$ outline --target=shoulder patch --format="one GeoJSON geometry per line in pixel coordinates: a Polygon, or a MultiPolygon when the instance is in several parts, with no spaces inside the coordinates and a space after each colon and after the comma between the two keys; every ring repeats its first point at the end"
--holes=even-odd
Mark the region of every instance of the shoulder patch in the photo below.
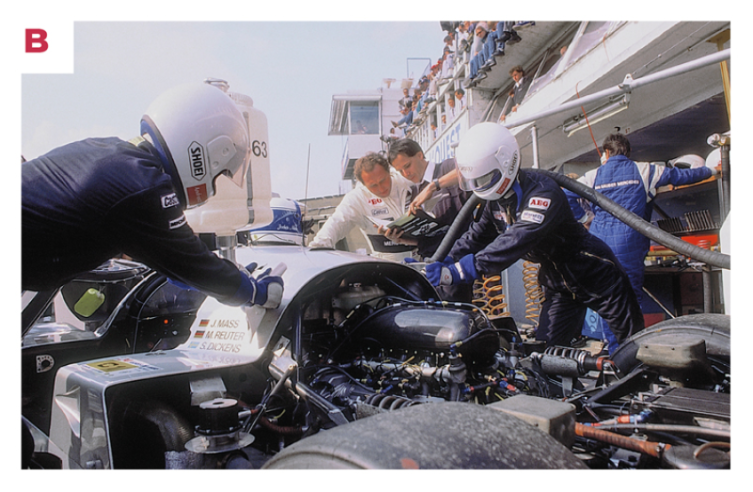
{"type": "Polygon", "coordinates": [[[185,215],[181,214],[181,216],[173,220],[169,220],[169,228],[171,229],[175,229],[180,227],[187,223],[187,219],[186,219],[185,215]]]}
{"type": "Polygon", "coordinates": [[[531,222],[541,224],[546,216],[540,213],[529,210],[524,210],[520,216],[520,221],[531,222]]]}
{"type": "Polygon", "coordinates": [[[175,192],[170,194],[161,196],[160,199],[163,209],[174,207],[179,205],[179,201],[175,192]]]}
{"type": "Polygon", "coordinates": [[[543,210],[547,210],[551,203],[551,199],[542,197],[531,197],[528,203],[528,207],[543,210]]]}

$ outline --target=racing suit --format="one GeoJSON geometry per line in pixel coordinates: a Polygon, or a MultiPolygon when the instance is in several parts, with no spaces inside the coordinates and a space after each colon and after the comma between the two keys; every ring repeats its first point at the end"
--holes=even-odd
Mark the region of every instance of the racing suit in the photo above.
{"type": "Polygon", "coordinates": [[[80,273],[94,269],[107,260],[123,253],[171,278],[210,294],[226,304],[239,305],[248,302],[254,295],[254,285],[234,264],[215,255],[194,234],[187,222],[169,176],[164,170],[158,153],[150,143],[144,141],[137,146],[117,138],[94,138],[68,144],[22,164],[22,289],[40,291],[60,286],[80,273]]]}
{"type": "Polygon", "coordinates": [[[383,235],[377,233],[378,226],[371,219],[390,222],[402,216],[407,210],[412,195],[411,188],[413,183],[400,175],[392,168],[390,172],[392,185],[389,196],[382,198],[378,197],[368,190],[362,183],[358,182],[355,188],[345,195],[333,214],[326,221],[308,246],[312,248],[335,248],[336,243],[345,237],[353,227],[359,227],[369,241],[375,256],[400,261],[404,258],[410,257],[414,247],[391,242],[383,235]]]}
{"type": "Polygon", "coordinates": [[[513,188],[515,192],[511,198],[488,202],[478,222],[472,222],[470,228],[455,244],[449,255],[454,261],[472,253],[477,274],[497,274],[523,258],[540,264],[538,280],[544,291],[545,297],[536,336],[548,344],[569,346],[572,339],[580,334],[587,306],[598,313],[609,323],[619,342],[643,328],[643,320],[639,305],[631,288],[627,276],[606,244],[586,231],[574,218],[562,189],[548,177],[521,169],[513,188]]]}
{"type": "MultiPolygon", "coordinates": [[[[671,184],[677,186],[701,181],[710,177],[712,173],[711,169],[704,167],[690,169],[668,168],[644,162],[637,163],[622,155],[611,156],[601,167],[585,173],[578,181],[594,189],[624,208],[650,222],[652,211],[652,202],[659,187],[671,184]]],[[[598,206],[592,204],[594,217],[589,230],[594,235],[604,241],[612,250],[629,277],[633,289],[639,302],[643,299],[642,291],[644,280],[644,261],[650,245],[650,240],[645,236],[598,206]]],[[[580,220],[587,217],[575,193],[565,190],[568,201],[576,219],[580,220]]],[[[603,332],[613,349],[615,342],[604,323],[600,323],[603,332]]]]}

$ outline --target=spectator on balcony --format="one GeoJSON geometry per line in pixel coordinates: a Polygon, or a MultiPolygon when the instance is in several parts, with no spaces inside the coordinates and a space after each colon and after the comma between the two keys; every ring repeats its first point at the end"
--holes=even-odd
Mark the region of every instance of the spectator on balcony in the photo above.
{"type": "Polygon", "coordinates": [[[458,64],[466,61],[465,56],[469,51],[470,47],[469,38],[469,33],[468,31],[470,23],[469,21],[463,21],[458,25],[456,37],[457,41],[457,52],[456,56],[458,64]]]}
{"type": "Polygon", "coordinates": [[[413,113],[411,109],[412,105],[410,106],[405,106],[401,107],[400,111],[403,116],[397,121],[391,121],[392,125],[397,128],[405,128],[412,123],[413,117],[413,113]]]}
{"type": "Polygon", "coordinates": [[[486,74],[478,70],[484,62],[483,47],[489,32],[488,23],[481,21],[476,24],[474,31],[474,37],[470,52],[469,77],[467,80],[468,85],[474,84],[483,79],[486,78],[486,74]]]}
{"type": "Polygon", "coordinates": [[[442,63],[442,67],[441,80],[447,80],[453,78],[454,62],[454,54],[449,48],[445,47],[443,52],[442,63]]]}
{"type": "MultiPolygon", "coordinates": [[[[530,77],[525,77],[525,72],[522,66],[516,65],[509,72],[515,84],[512,90],[510,91],[509,96],[512,100],[512,108],[510,109],[510,113],[516,112],[520,104],[521,104],[530,85],[531,81],[530,77]]],[[[500,122],[504,122],[507,116],[503,114],[500,118],[500,122]]]]}
{"type": "Polygon", "coordinates": [[[426,93],[426,99],[425,104],[429,104],[435,101],[437,96],[438,91],[437,76],[437,70],[432,70],[427,76],[429,83],[426,93]]]}
{"type": "Polygon", "coordinates": [[[493,55],[503,56],[504,55],[506,43],[513,44],[519,42],[521,39],[517,32],[513,29],[514,23],[513,21],[499,21],[496,25],[496,29],[492,37],[494,44],[489,43],[488,50],[492,50],[493,55]]]}
{"type": "Polygon", "coordinates": [[[404,86],[403,91],[403,96],[398,102],[401,107],[406,107],[404,106],[410,107],[412,102],[412,98],[410,95],[410,88],[404,86]]]}
{"type": "Polygon", "coordinates": [[[444,38],[445,48],[446,49],[454,50],[455,31],[451,31],[444,38]]]}
{"type": "Polygon", "coordinates": [[[455,97],[457,101],[457,105],[458,111],[462,111],[466,106],[465,92],[462,88],[458,87],[455,91],[455,97]]]}
{"type": "Polygon", "coordinates": [[[450,121],[454,120],[456,116],[456,105],[454,95],[450,94],[447,99],[446,113],[448,116],[450,121]]]}

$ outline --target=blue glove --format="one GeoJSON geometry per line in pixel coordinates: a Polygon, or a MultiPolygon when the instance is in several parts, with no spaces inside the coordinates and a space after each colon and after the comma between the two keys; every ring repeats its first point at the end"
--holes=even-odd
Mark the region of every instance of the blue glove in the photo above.
{"type": "Polygon", "coordinates": [[[283,279],[279,276],[270,276],[271,269],[268,269],[261,273],[253,274],[258,264],[252,263],[245,267],[253,287],[253,293],[249,302],[251,305],[259,305],[265,309],[276,308],[280,305],[284,288],[283,279]]]}
{"type": "Polygon", "coordinates": [[[472,283],[478,276],[475,267],[473,254],[468,254],[462,258],[457,262],[453,263],[451,258],[447,257],[443,262],[437,262],[426,265],[426,274],[427,278],[433,286],[448,285],[453,285],[463,283],[472,283]]]}
{"type": "Polygon", "coordinates": [[[411,257],[410,257],[403,258],[402,262],[408,264],[413,263],[418,263],[416,262],[418,261],[411,257]]]}

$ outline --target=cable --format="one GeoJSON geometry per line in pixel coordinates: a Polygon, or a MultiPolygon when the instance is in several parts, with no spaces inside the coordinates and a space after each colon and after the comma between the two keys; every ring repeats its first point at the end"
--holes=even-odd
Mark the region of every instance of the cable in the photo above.
{"type": "Polygon", "coordinates": [[[618,219],[645,236],[679,253],[713,266],[729,270],[731,261],[730,256],[725,254],[701,248],[684,241],[644,220],[636,214],[627,210],[605,196],[593,189],[562,174],[542,169],[530,169],[530,171],[546,175],[563,187],[576,194],[593,202],[618,219]]]}
{"type": "Polygon", "coordinates": [[[647,441],[641,441],[617,434],[592,427],[576,422],[575,427],[575,431],[576,435],[587,438],[593,439],[613,445],[659,458],[672,445],[657,442],[647,441]]]}

